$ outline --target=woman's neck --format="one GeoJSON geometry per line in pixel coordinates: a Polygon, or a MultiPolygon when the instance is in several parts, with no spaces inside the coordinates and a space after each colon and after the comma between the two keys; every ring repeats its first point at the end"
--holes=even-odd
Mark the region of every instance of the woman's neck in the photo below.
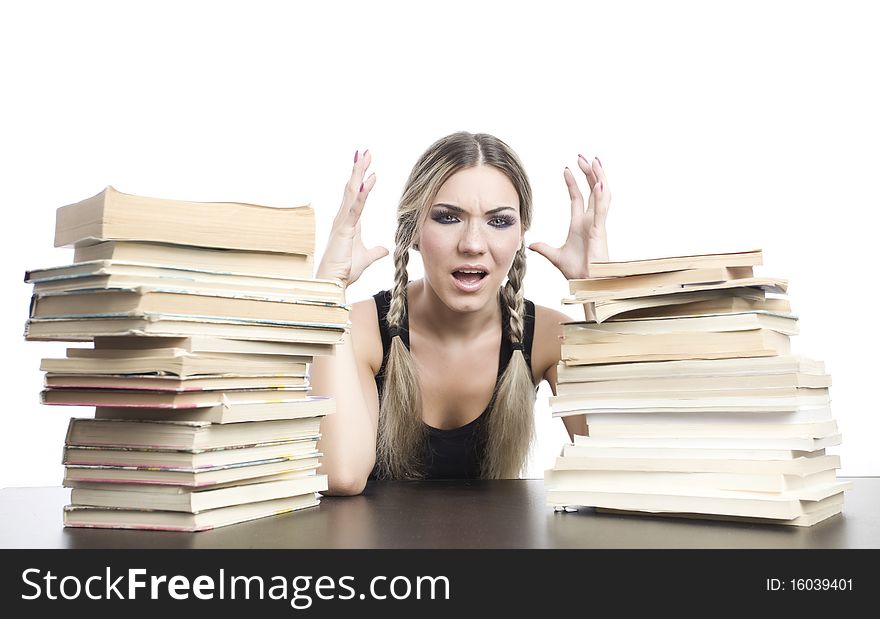
{"type": "Polygon", "coordinates": [[[494,303],[488,303],[481,309],[471,312],[460,312],[450,309],[436,294],[423,278],[409,284],[407,291],[410,327],[412,331],[412,315],[416,316],[416,327],[436,340],[447,342],[459,341],[463,339],[471,341],[501,326],[501,309],[496,295],[494,303]]]}

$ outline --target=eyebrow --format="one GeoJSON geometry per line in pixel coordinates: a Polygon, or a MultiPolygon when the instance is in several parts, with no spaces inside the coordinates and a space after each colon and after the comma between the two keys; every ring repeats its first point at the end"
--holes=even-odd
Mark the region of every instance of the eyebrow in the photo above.
{"type": "MultiPolygon", "coordinates": [[[[456,206],[444,203],[437,203],[431,206],[433,207],[443,207],[447,208],[456,213],[461,214],[467,212],[463,208],[456,206]]],[[[513,207],[506,206],[502,206],[488,211],[484,214],[488,215],[497,213],[506,210],[511,210],[516,211],[513,207]]]]}

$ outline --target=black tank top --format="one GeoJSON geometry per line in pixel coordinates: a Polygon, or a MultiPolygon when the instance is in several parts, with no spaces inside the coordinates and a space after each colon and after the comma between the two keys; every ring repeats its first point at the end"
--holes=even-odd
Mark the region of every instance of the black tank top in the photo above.
{"type": "MultiPolygon", "coordinates": [[[[445,430],[427,426],[428,440],[425,456],[426,479],[442,479],[479,478],[486,440],[486,428],[488,407],[473,421],[461,427],[445,430]]],[[[383,349],[383,359],[381,367],[375,377],[378,393],[381,401],[386,366],[390,349],[391,339],[387,318],[392,293],[386,289],[373,295],[376,304],[383,349]]],[[[512,356],[507,305],[502,303],[502,334],[497,377],[500,379],[512,356]]],[[[525,306],[523,353],[530,369],[535,315],[534,303],[526,299],[525,306]]],[[[408,312],[405,311],[400,333],[404,345],[409,349],[408,312]]],[[[375,480],[377,473],[375,466],[370,478],[375,480]]]]}

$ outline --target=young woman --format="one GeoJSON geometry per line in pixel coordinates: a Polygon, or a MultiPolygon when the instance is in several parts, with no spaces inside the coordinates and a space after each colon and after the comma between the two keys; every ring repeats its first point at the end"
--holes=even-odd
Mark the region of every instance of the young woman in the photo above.
{"type": "MultiPolygon", "coordinates": [[[[532,195],[528,178],[516,154],[502,141],[490,135],[459,132],[437,140],[415,163],[397,209],[394,287],[350,306],[351,329],[333,357],[317,357],[309,370],[313,393],[335,397],[336,411],[321,422],[322,473],[329,475],[329,494],[360,494],[369,478],[516,478],[524,467],[534,435],[533,410],[537,386],[546,379],[556,394],[556,367],[560,357],[560,323],[571,320],[565,313],[533,304],[522,295],[527,256],[524,235],[532,221],[532,195]],[[410,249],[421,252],[425,278],[409,283],[407,268],[410,249]]],[[[567,279],[587,277],[589,262],[608,259],[605,221],[611,200],[606,178],[598,157],[590,162],[580,155],[577,162],[591,188],[586,206],[571,169],[563,171],[571,200],[571,223],[566,241],[560,249],[536,242],[528,247],[551,261],[567,279]]],[[[353,170],[315,277],[339,279],[346,286],[357,280],[366,267],[389,253],[384,247],[365,248],[360,237],[360,216],[377,176],[366,175],[372,156],[356,152],[353,170]]],[[[583,416],[563,418],[568,434],[587,433],[583,416]]]]}

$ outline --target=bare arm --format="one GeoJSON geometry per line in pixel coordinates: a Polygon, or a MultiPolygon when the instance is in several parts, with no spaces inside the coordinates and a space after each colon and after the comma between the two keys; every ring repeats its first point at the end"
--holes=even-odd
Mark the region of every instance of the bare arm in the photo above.
{"type": "MultiPolygon", "coordinates": [[[[579,415],[570,415],[561,418],[571,441],[574,442],[574,435],[588,436],[588,430],[586,420],[586,415],[583,414],[579,415]]],[[[546,374],[546,378],[551,387],[552,393],[557,396],[557,367],[553,366],[546,374]]]]}
{"type": "Polygon", "coordinates": [[[331,396],[335,398],[336,412],[322,419],[321,428],[322,437],[317,446],[324,453],[320,472],[328,475],[329,495],[355,495],[362,492],[375,461],[378,412],[378,399],[375,381],[369,362],[363,335],[370,316],[369,304],[373,304],[372,319],[376,320],[375,304],[370,300],[353,304],[350,316],[352,324],[351,332],[346,333],[343,344],[337,346],[335,356],[317,357],[310,367],[310,383],[314,394],[331,396]]]}
{"type": "MultiPolygon", "coordinates": [[[[586,177],[590,193],[585,207],[583,196],[570,169],[566,168],[563,174],[569,193],[571,209],[571,220],[568,235],[562,247],[555,248],[543,243],[532,243],[527,247],[547,258],[569,280],[590,277],[590,263],[608,260],[608,251],[606,223],[611,197],[607,177],[598,157],[591,162],[579,154],[578,161],[579,167],[586,177]]],[[[572,440],[574,434],[587,435],[588,429],[585,415],[563,416],[563,422],[572,440]]],[[[557,369],[555,363],[544,376],[549,383],[556,396],[557,369]]],[[[586,321],[595,321],[594,307],[592,303],[583,304],[586,321]]],[[[557,319],[563,322],[569,321],[566,315],[558,313],[557,319]]]]}
{"type": "MultiPolygon", "coordinates": [[[[541,242],[529,244],[529,249],[541,254],[557,267],[566,279],[580,279],[590,277],[590,265],[595,262],[609,260],[606,226],[611,197],[606,175],[600,161],[596,158],[591,162],[579,154],[578,165],[585,175],[590,192],[585,209],[583,196],[570,169],[565,169],[564,176],[571,202],[571,220],[568,235],[562,247],[555,248],[541,242]]],[[[588,302],[584,307],[586,321],[595,321],[594,305],[588,302]]]]}
{"type": "MultiPolygon", "coordinates": [[[[313,394],[331,396],[335,399],[336,411],[322,420],[319,448],[323,453],[321,472],[328,475],[328,494],[354,495],[362,492],[375,460],[378,407],[377,391],[370,365],[369,328],[378,328],[374,301],[370,300],[352,304],[349,319],[352,324],[350,332],[346,333],[334,356],[315,358],[308,373],[313,394]]],[[[346,184],[341,205],[333,224],[325,252],[316,273],[317,278],[338,280],[346,287],[354,283],[369,265],[388,254],[388,250],[380,246],[367,249],[361,240],[360,219],[367,197],[375,183],[375,174],[365,176],[372,157],[366,152],[362,155],[357,151],[350,178],[346,184]]]]}
{"type": "MultiPolygon", "coordinates": [[[[543,375],[543,379],[549,383],[553,396],[557,395],[558,366],[561,356],[561,338],[563,331],[562,323],[571,321],[570,317],[565,313],[538,305],[536,312],[535,339],[544,346],[552,342],[554,344],[546,349],[549,355],[542,360],[543,366],[547,368],[543,375]]],[[[587,435],[586,415],[574,415],[561,418],[572,442],[575,434],[582,435],[587,435]]]]}

